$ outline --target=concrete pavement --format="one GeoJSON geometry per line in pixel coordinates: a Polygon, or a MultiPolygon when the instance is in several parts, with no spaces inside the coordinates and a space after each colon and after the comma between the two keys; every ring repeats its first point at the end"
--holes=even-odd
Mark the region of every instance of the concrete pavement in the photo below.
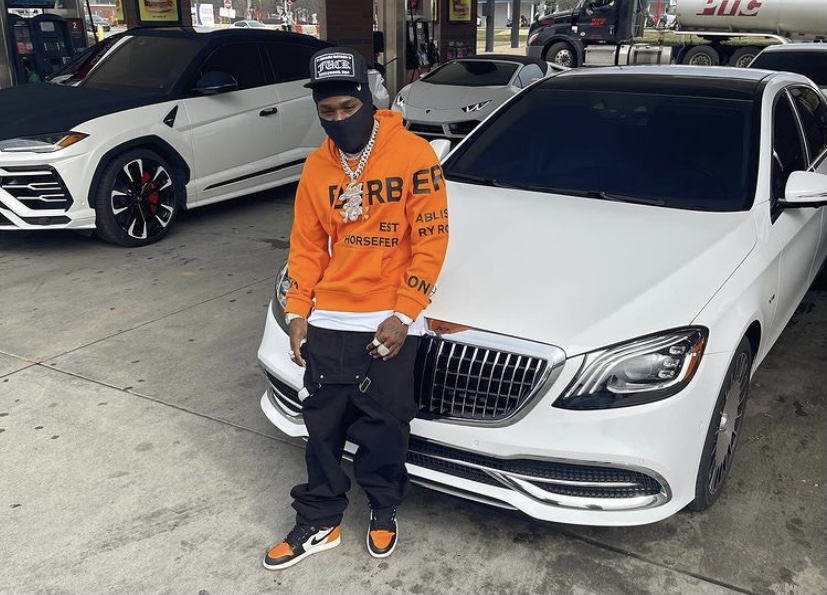
{"type": "Polygon", "coordinates": [[[598,528],[544,523],[419,488],[400,511],[401,542],[394,556],[382,561],[369,558],[364,543],[368,512],[364,494],[354,487],[340,546],[279,574],[261,568],[263,551],[293,526],[288,489],[304,478],[303,450],[270,426],[257,405],[265,384],[255,359],[277,266],[286,255],[294,186],[282,190],[194,211],[178,222],[170,237],[153,246],[130,251],[71,233],[2,233],[0,241],[0,593],[192,593],[397,593],[804,594],[827,594],[827,440],[827,292],[811,292],[754,380],[736,465],[725,493],[713,508],[702,514],[682,513],[658,524],[632,528],[598,528]]]}

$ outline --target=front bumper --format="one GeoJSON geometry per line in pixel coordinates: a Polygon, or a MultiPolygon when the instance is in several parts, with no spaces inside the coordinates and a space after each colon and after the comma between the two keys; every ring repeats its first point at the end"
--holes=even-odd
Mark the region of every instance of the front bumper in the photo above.
{"type": "Polygon", "coordinates": [[[0,230],[65,229],[83,229],[94,228],[95,218],[94,210],[88,205],[87,198],[90,165],[86,156],[82,154],[54,159],[53,155],[21,154],[12,155],[0,154],[0,230]]]}
{"type": "Polygon", "coordinates": [[[481,120],[469,120],[441,123],[437,123],[425,121],[411,120],[405,119],[405,127],[412,132],[420,136],[427,138],[441,138],[461,140],[480,124],[481,120]]]}
{"type": "MultiPolygon", "coordinates": [[[[582,356],[568,358],[516,415],[495,423],[420,416],[411,423],[411,440],[407,465],[412,481],[427,487],[491,505],[519,510],[540,520],[579,524],[611,526],[636,525],[659,521],[679,511],[694,498],[696,473],[712,408],[729,361],[728,354],[706,354],[692,383],[678,395],[652,404],[602,411],[569,411],[550,406],[580,370],[582,356]]],[[[287,357],[288,339],[268,310],[266,328],[257,356],[268,377],[268,387],[261,399],[261,408],[272,423],[288,436],[306,437],[298,400],[294,396],[301,383],[302,371],[287,357]]],[[[346,451],[352,455],[356,446],[347,444],[346,451]]]]}

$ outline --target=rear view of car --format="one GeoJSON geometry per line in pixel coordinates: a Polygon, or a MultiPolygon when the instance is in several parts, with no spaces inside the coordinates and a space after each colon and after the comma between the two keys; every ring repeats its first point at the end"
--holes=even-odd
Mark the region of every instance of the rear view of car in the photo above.
{"type": "Polygon", "coordinates": [[[820,87],[822,91],[827,94],[827,44],[817,43],[794,43],[769,46],[763,50],[752,60],[749,67],[768,70],[794,72],[808,77],[820,87]]]}

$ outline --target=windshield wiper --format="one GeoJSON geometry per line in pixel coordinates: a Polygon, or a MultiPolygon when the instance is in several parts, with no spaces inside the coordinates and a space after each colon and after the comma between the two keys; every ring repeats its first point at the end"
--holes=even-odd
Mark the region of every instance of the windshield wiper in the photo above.
{"type": "Polygon", "coordinates": [[[447,175],[447,179],[451,179],[489,186],[496,187],[518,189],[532,191],[599,199],[636,204],[662,206],[666,204],[664,200],[602,191],[561,188],[539,185],[522,184],[502,181],[497,179],[462,173],[452,172],[447,175]]]}
{"type": "Polygon", "coordinates": [[[640,204],[662,206],[666,204],[664,200],[641,197],[636,195],[631,195],[615,193],[611,193],[603,191],[584,191],[584,195],[592,198],[596,198],[606,200],[636,204],[640,204]]]}
{"type": "Polygon", "coordinates": [[[510,182],[505,182],[494,178],[490,178],[462,173],[451,172],[446,175],[447,179],[469,182],[493,187],[517,189],[532,191],[549,191],[545,186],[535,186],[510,182]]]}

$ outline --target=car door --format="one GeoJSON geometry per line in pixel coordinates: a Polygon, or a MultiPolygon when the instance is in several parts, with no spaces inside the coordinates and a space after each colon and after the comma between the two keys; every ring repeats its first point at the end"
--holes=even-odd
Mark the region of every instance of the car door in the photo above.
{"type": "MultiPolygon", "coordinates": [[[[808,153],[809,167],[813,171],[827,175],[827,101],[822,94],[808,88],[801,88],[792,92],[795,107],[801,121],[808,153]]],[[[827,256],[827,208],[822,207],[815,210],[815,215],[812,220],[812,224],[818,228],[818,237],[816,251],[810,271],[810,279],[814,277],[827,256]]]]}
{"type": "Polygon", "coordinates": [[[298,42],[267,42],[262,45],[277,84],[279,99],[279,109],[282,115],[282,141],[280,160],[286,174],[291,172],[298,175],[307,156],[321,144],[325,137],[310,90],[304,87],[310,76],[310,60],[313,54],[321,48],[317,45],[298,42]]]}
{"type": "Polygon", "coordinates": [[[278,109],[279,98],[276,87],[268,76],[263,59],[255,41],[231,43],[218,47],[206,57],[193,79],[193,85],[207,72],[220,71],[232,75],[238,83],[238,90],[205,96],[192,96],[183,103],[190,119],[193,156],[191,181],[195,191],[195,200],[189,200],[191,205],[211,203],[271,187],[279,181],[278,156],[281,152],[281,115],[278,109]]]}
{"type": "Polygon", "coordinates": [[[827,146],[827,113],[819,94],[807,87],[793,85],[780,94],[775,104],[773,118],[773,166],[771,184],[772,197],[771,201],[772,217],[771,234],[778,247],[779,257],[778,309],[772,334],[773,342],[797,307],[809,286],[814,274],[813,268],[820,243],[824,208],[780,208],[779,201],[783,196],[787,180],[792,172],[812,169],[821,173],[827,173],[827,164],[824,153],[827,146]]]}

